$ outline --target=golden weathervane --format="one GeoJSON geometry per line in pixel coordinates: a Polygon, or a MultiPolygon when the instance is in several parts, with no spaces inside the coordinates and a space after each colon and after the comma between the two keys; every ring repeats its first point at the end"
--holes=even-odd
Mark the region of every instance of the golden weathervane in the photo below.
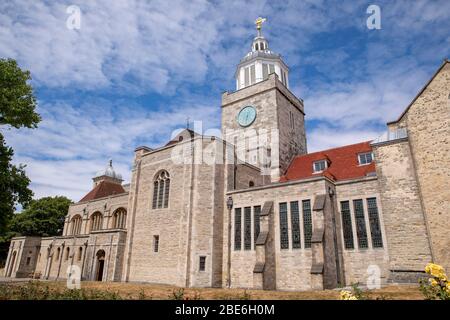
{"type": "Polygon", "coordinates": [[[258,17],[255,22],[256,27],[258,31],[260,31],[262,27],[262,24],[267,20],[266,18],[258,17]]]}

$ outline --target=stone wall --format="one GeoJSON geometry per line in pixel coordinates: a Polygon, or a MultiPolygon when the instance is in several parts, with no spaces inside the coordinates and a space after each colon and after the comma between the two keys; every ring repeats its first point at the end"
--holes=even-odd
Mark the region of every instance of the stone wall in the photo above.
{"type": "Polygon", "coordinates": [[[389,266],[390,270],[410,272],[423,270],[426,263],[431,260],[431,255],[424,216],[420,200],[419,189],[416,180],[415,171],[409,146],[407,139],[403,139],[380,144],[373,145],[374,154],[379,185],[381,204],[382,204],[384,224],[386,232],[387,248],[390,259],[389,266]]]}
{"type": "Polygon", "coordinates": [[[18,278],[29,277],[34,274],[35,269],[39,256],[41,241],[40,237],[17,237],[12,239],[10,244],[9,251],[5,266],[5,277],[14,277],[18,278]]]}
{"type": "Polygon", "coordinates": [[[137,154],[130,189],[130,234],[126,250],[127,262],[123,281],[144,281],[185,286],[221,286],[221,272],[222,248],[221,244],[224,182],[223,159],[216,164],[214,157],[216,153],[223,158],[223,152],[218,152],[224,146],[220,140],[196,137],[193,144],[188,141],[152,152],[137,154]],[[152,209],[153,182],[155,175],[164,168],[171,177],[169,208],[152,209]],[[199,271],[199,260],[201,256],[206,257],[206,271],[199,271]],[[154,236],[159,236],[159,250],[155,253],[153,249],[154,236]],[[202,153],[210,144],[208,159],[203,158],[207,155],[202,153]]]}
{"type": "MultiPolygon", "coordinates": [[[[315,195],[325,193],[325,180],[320,178],[309,181],[298,182],[294,184],[280,184],[258,188],[252,188],[248,190],[239,190],[232,192],[228,192],[227,195],[233,197],[233,211],[231,215],[231,222],[232,226],[231,231],[231,287],[249,288],[253,288],[253,271],[255,266],[256,258],[254,239],[253,209],[251,227],[252,243],[251,250],[244,250],[244,238],[243,233],[244,223],[242,223],[242,250],[234,250],[234,212],[235,208],[253,207],[259,205],[262,207],[266,201],[274,201],[273,214],[273,229],[269,231],[269,236],[273,237],[275,245],[275,255],[273,258],[275,262],[276,284],[276,290],[309,290],[311,287],[311,249],[304,246],[304,235],[302,230],[301,233],[301,248],[297,249],[292,249],[292,235],[290,214],[288,214],[289,244],[289,249],[280,249],[280,230],[279,203],[283,202],[287,202],[289,207],[290,201],[299,201],[300,219],[300,229],[303,230],[303,224],[301,206],[301,200],[311,200],[311,207],[314,202],[315,195]]],[[[224,261],[227,261],[228,253],[228,245],[225,241],[224,246],[224,261]]],[[[224,268],[224,277],[226,280],[226,268],[224,268]]],[[[314,213],[312,213],[312,218],[314,221],[314,213]]]]}
{"type": "Polygon", "coordinates": [[[80,202],[70,205],[68,213],[65,220],[63,235],[67,236],[71,235],[71,222],[73,217],[77,215],[81,216],[82,218],[81,234],[89,234],[90,230],[90,219],[93,213],[100,212],[103,217],[102,229],[109,229],[114,228],[113,223],[113,215],[116,210],[120,208],[128,209],[128,193],[124,193],[119,195],[115,195],[86,202],[80,202]]]}
{"type": "Polygon", "coordinates": [[[40,255],[36,268],[36,272],[43,279],[66,279],[68,267],[74,265],[80,267],[81,276],[83,280],[97,280],[98,272],[98,262],[97,255],[101,249],[105,252],[104,261],[104,270],[102,278],[103,281],[119,281],[122,270],[126,232],[127,231],[119,229],[118,230],[111,229],[95,231],[88,235],[60,237],[43,238],[41,242],[40,255]]]}
{"type": "Polygon", "coordinates": [[[341,243],[340,247],[343,258],[343,265],[345,285],[359,282],[365,286],[369,275],[367,268],[375,266],[380,269],[380,279],[382,284],[386,283],[389,275],[389,260],[388,243],[386,237],[386,232],[384,220],[384,211],[381,202],[379,190],[379,185],[376,177],[369,177],[358,180],[342,182],[337,184],[336,189],[337,200],[336,202],[337,212],[338,236],[341,243]],[[372,243],[368,214],[367,201],[368,198],[377,198],[378,215],[382,234],[383,248],[375,248],[372,243]],[[358,246],[353,200],[362,199],[368,240],[368,248],[359,248],[358,246]],[[354,248],[352,249],[346,249],[343,244],[344,240],[342,214],[340,205],[341,201],[349,201],[350,207],[354,248]]]}
{"type": "Polygon", "coordinates": [[[395,125],[407,127],[413,162],[416,170],[420,192],[428,226],[435,262],[443,265],[446,269],[450,270],[450,190],[450,74],[450,62],[446,61],[431,81],[409,107],[404,115],[395,125]]]}

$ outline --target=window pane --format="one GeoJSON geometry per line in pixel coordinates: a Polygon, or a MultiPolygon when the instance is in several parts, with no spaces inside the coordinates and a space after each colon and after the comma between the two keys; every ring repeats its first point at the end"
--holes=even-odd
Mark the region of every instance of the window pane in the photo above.
{"type": "Polygon", "coordinates": [[[205,271],[206,257],[202,256],[201,255],[199,262],[199,270],[201,271],[205,271]]]}
{"type": "Polygon", "coordinates": [[[264,64],[263,62],[262,66],[263,72],[263,80],[266,80],[268,77],[268,64],[264,64]]]}
{"type": "Polygon", "coordinates": [[[244,69],[245,87],[246,86],[250,85],[249,84],[249,69],[248,67],[244,69]]]}
{"type": "Polygon", "coordinates": [[[357,231],[358,243],[359,248],[368,248],[367,232],[365,222],[363,205],[363,201],[359,199],[360,200],[354,200],[353,202],[355,213],[355,218],[357,231]]]}
{"type": "Polygon", "coordinates": [[[280,225],[280,243],[281,249],[288,249],[289,247],[288,230],[287,209],[287,203],[280,203],[279,205],[280,225]]]}
{"type": "Polygon", "coordinates": [[[295,248],[301,248],[300,228],[299,217],[299,208],[298,201],[292,201],[294,202],[290,202],[291,215],[292,235],[292,247],[295,248]]]}
{"type": "Polygon", "coordinates": [[[235,233],[234,238],[235,250],[241,250],[241,208],[236,208],[235,211],[235,219],[234,224],[235,222],[235,227],[234,229],[235,233]]]}
{"type": "Polygon", "coordinates": [[[153,241],[154,239],[153,247],[154,245],[154,252],[158,252],[159,250],[159,236],[157,235],[155,235],[153,241]]]}
{"type": "Polygon", "coordinates": [[[276,72],[275,71],[274,65],[273,64],[269,64],[269,74],[276,72]]]}
{"type": "Polygon", "coordinates": [[[350,207],[349,201],[342,201],[341,204],[341,211],[343,228],[344,244],[346,249],[354,249],[354,244],[352,226],[351,218],[350,207]]]}
{"type": "Polygon", "coordinates": [[[254,241],[256,244],[256,241],[259,235],[260,231],[260,220],[261,206],[255,206],[254,209],[254,241]]]}
{"type": "Polygon", "coordinates": [[[162,208],[163,201],[164,187],[164,180],[160,180],[162,181],[159,181],[159,187],[158,204],[158,208],[162,208]]]}
{"type": "Polygon", "coordinates": [[[158,187],[158,181],[155,181],[154,184],[153,201],[152,207],[154,210],[157,206],[158,187]]]}
{"type": "Polygon", "coordinates": [[[251,250],[251,207],[245,207],[244,210],[244,250],[251,250]]]}
{"type": "Polygon", "coordinates": [[[314,172],[319,172],[325,170],[326,166],[324,159],[323,161],[318,161],[314,162],[314,172]]]}
{"type": "Polygon", "coordinates": [[[368,198],[367,201],[368,211],[370,226],[372,240],[372,244],[374,248],[382,248],[383,246],[382,236],[381,231],[377,206],[376,198],[368,198]]]}
{"type": "Polygon", "coordinates": [[[310,200],[304,200],[302,201],[303,213],[304,235],[305,243],[305,248],[311,248],[312,227],[312,223],[311,208],[310,200]]]}
{"type": "Polygon", "coordinates": [[[167,208],[168,206],[169,199],[170,183],[170,179],[166,179],[168,180],[165,180],[165,184],[164,199],[164,208],[167,208]]]}
{"type": "Polygon", "coordinates": [[[252,65],[250,68],[250,72],[251,78],[250,77],[251,81],[251,84],[254,84],[255,82],[255,65],[252,65]]]}

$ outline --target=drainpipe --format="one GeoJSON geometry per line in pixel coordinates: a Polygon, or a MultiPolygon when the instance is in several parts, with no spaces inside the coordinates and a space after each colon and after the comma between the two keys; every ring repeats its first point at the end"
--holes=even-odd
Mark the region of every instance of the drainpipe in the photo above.
{"type": "Polygon", "coordinates": [[[232,227],[231,220],[232,211],[233,203],[232,197],[228,197],[227,201],[228,217],[228,235],[227,239],[228,243],[227,262],[227,287],[231,289],[231,231],[232,227]]]}

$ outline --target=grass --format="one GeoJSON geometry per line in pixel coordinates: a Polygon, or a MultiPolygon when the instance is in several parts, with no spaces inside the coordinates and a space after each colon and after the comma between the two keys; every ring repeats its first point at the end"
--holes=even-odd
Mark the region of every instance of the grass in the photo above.
{"type": "MultiPolygon", "coordinates": [[[[255,290],[208,288],[182,288],[166,285],[131,283],[82,282],[80,290],[67,290],[65,281],[38,281],[15,283],[0,283],[0,300],[89,300],[144,299],[200,300],[204,299],[213,300],[257,300],[264,299],[287,300],[334,300],[339,299],[339,291],[333,290],[297,292],[255,290]]],[[[376,290],[364,291],[364,296],[370,299],[399,299],[403,300],[418,299],[424,299],[417,285],[393,285],[376,290]]]]}

